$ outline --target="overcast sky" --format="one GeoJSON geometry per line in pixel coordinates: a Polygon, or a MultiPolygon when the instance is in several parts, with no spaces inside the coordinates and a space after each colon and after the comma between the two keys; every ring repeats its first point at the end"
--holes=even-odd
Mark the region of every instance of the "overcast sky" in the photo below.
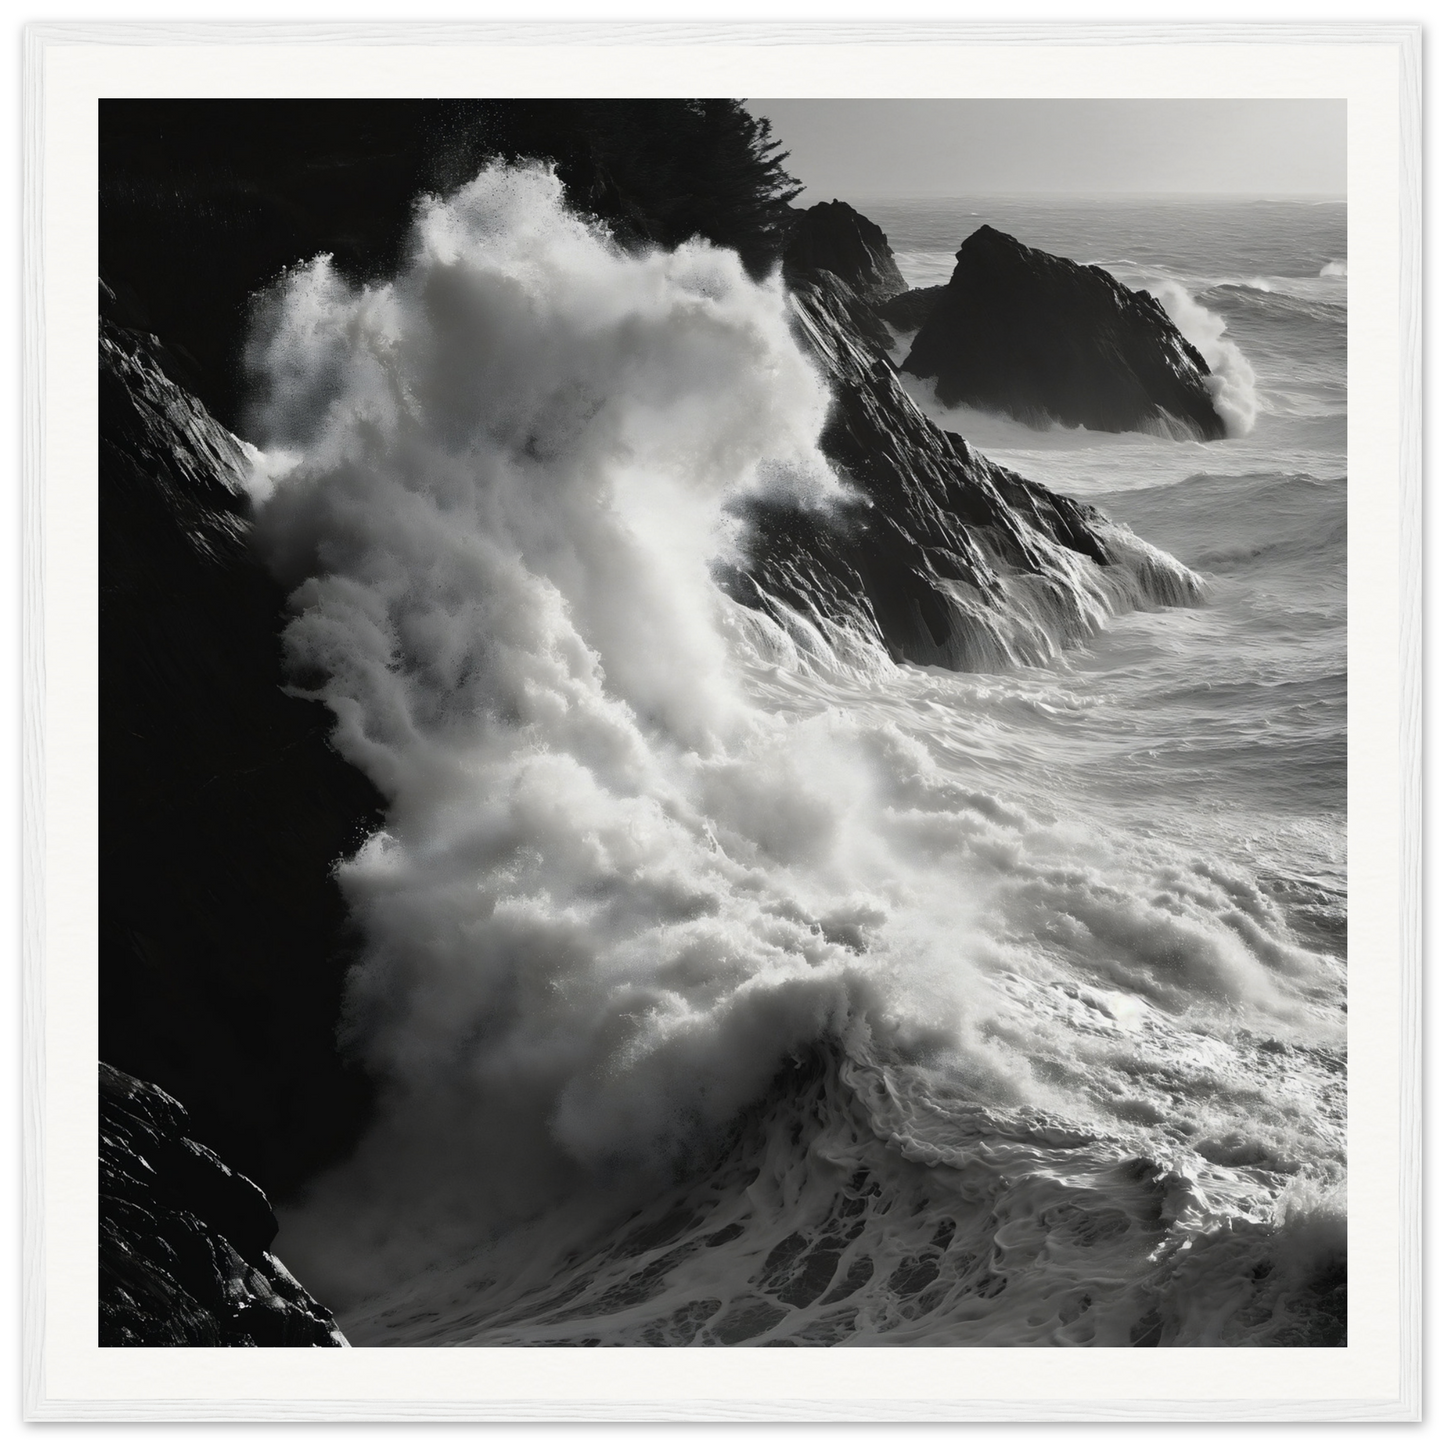
{"type": "Polygon", "coordinates": [[[833,198],[1021,193],[1181,193],[1343,196],[1346,190],[1345,101],[1247,100],[750,100],[749,109],[768,118],[791,156],[787,168],[808,187],[800,204],[833,198]]]}

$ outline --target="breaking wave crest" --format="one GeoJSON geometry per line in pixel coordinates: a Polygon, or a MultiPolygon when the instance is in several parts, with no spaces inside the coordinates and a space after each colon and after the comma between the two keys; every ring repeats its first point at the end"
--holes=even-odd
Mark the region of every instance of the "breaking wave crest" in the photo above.
{"type": "MultiPolygon", "coordinates": [[[[734,255],[700,243],[633,256],[565,209],[558,180],[540,167],[492,167],[455,195],[420,207],[408,262],[391,282],[354,288],[322,258],[284,278],[263,309],[251,358],[258,377],[257,537],[293,593],[285,644],[295,686],[332,708],[336,745],[388,798],[387,824],[338,870],[366,952],[349,985],[348,1043],[383,1087],[380,1116],[362,1148],[285,1221],[285,1254],[367,1343],[955,1342],[1232,1343],[1295,1327],[1298,1301],[1331,1276],[1333,1240],[1314,1195],[1342,1178],[1341,961],[1299,947],[1280,902],[1251,877],[1155,839],[1114,836],[1022,789],[1016,798],[970,775],[969,751],[929,734],[938,702],[890,713],[935,674],[894,666],[859,641],[827,679],[793,665],[773,630],[719,593],[709,570],[736,547],[728,503],[765,487],[825,507],[838,488],[817,446],[829,397],[792,337],[781,282],[751,282],[734,255]],[[1057,1226],[1064,1255],[1041,1271],[1028,1263],[1057,1226]]],[[[1142,593],[1173,586],[1182,569],[1121,531],[1115,541],[1142,593]]]]}
{"type": "Polygon", "coordinates": [[[699,1178],[664,1192],[603,1234],[577,1214],[560,1230],[556,1216],[524,1231],[526,1267],[500,1278],[485,1252],[456,1265],[444,1286],[406,1284],[373,1302],[351,1331],[357,1344],[716,1346],[1120,1346],[1329,1345],[1343,1338],[1345,1305],[1343,1202],[1329,1193],[1295,1189],[1272,1208],[1257,1198],[1243,1218],[1191,1177],[1116,1143],[1110,1151],[1036,1110],[994,1115],[979,1109],[967,1080],[936,1070],[887,1070],[820,1049],[784,1069],[763,1101],[747,1110],[719,1158],[699,1178]]]}
{"type": "Polygon", "coordinates": [[[1227,338],[1225,321],[1199,302],[1178,282],[1165,280],[1152,284],[1150,289],[1179,330],[1204,358],[1212,373],[1207,381],[1216,411],[1224,422],[1229,436],[1246,436],[1253,428],[1259,410],[1254,370],[1237,345],[1227,338]]]}

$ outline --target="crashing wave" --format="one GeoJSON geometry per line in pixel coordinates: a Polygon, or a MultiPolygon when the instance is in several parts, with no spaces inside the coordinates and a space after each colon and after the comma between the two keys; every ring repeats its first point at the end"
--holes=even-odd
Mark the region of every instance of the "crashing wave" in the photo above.
{"type": "MultiPolygon", "coordinates": [[[[1275,1041],[1332,1029],[1335,969],[1292,946],[1274,905],[1246,881],[1160,866],[1156,852],[1090,865],[1073,833],[954,780],[893,724],[835,711],[791,712],[760,705],[748,680],[767,652],[891,668],[885,651],[953,664],[1046,655],[1125,606],[1191,601],[1194,575],[1097,514],[989,464],[905,400],[888,366],[847,334],[847,288],[751,282],[733,255],[702,245],[632,256],[566,210],[550,172],[497,167],[420,213],[407,267],[390,283],[354,288],[320,259],[278,287],[252,356],[264,380],[256,535],[293,593],[285,643],[296,685],[333,709],[336,744],[388,797],[388,822],[338,872],[366,951],[349,984],[348,1038],[383,1090],[377,1122],[359,1150],[286,1223],[285,1249],[359,1337],[461,1340],[589,1341],[606,1315],[618,1340],[759,1341],[805,1310],[795,1342],[1026,1337],[1113,1341],[1172,1330],[1155,1252],[1193,1193],[1126,1132],[1164,1117],[1146,1087],[1090,1102],[1109,1055],[1079,1041],[1123,1029],[1130,1059],[1159,1020],[1217,1006],[1275,1041]],[[1099,1212],[1133,1283],[1107,1310],[1082,1284],[1040,1317],[1032,1283],[999,1304],[1010,1277],[986,1245],[1005,1200],[1023,1238],[1099,1212]],[[822,1048],[841,1061],[805,1092],[759,1107],[779,1069],[822,1048]],[[646,1243],[596,1233],[667,1189],[689,1222],[640,1222],[646,1243]],[[428,1324],[372,1304],[403,1280],[428,1324]],[[725,1141],[749,1107],[755,1130],[739,1155],[725,1141]],[[734,1291],[693,1277],[711,1259],[734,1291]],[[458,1267],[482,1239],[481,1279],[458,1267]]],[[[1278,1190],[1304,1166],[1293,1144],[1271,1144],[1239,1175],[1219,1113],[1262,1080],[1163,1021],[1155,1070],[1167,1075],[1191,1055],[1213,1077],[1178,1144],[1264,1241],[1278,1190]]]]}

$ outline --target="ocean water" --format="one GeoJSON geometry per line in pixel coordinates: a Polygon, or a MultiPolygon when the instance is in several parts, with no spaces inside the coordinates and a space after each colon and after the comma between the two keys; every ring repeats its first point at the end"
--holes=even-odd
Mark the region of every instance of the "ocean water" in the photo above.
{"type": "Polygon", "coordinates": [[[391,282],[355,291],[320,258],[277,288],[254,341],[257,535],[294,597],[285,639],[296,685],[333,707],[338,746],[389,798],[388,826],[338,869],[367,952],[351,983],[346,1043],[383,1086],[382,1115],[356,1155],[283,1215],[279,1251],[360,1345],[1303,1345],[1343,1343],[1345,1282],[1345,258],[1343,206],[936,202],[871,207],[914,284],[944,280],[961,237],[982,221],[1155,290],[1216,366],[1234,435],[1216,444],[1050,430],[918,403],[1000,462],[1099,507],[1204,579],[1202,606],[1124,615],[1046,665],[970,675],[896,665],[859,637],[806,648],[720,594],[710,567],[748,544],[729,503],[762,487],[826,508],[840,485],[816,447],[829,396],[790,332],[787,295],[703,244],[632,258],[568,213],[545,171],[498,168],[420,214],[410,261],[391,282]]]}
{"type": "Polygon", "coordinates": [[[1040,433],[998,416],[940,408],[926,382],[909,386],[933,419],[966,436],[990,457],[1048,486],[1094,504],[1209,579],[1212,604],[1198,613],[1130,617],[1060,668],[1092,680],[1085,725],[1101,753],[1089,755],[1096,783],[1113,776],[1115,801],[1156,804],[1155,784],[1188,807],[1196,826],[1217,826],[1220,843],[1243,840],[1265,860],[1327,884],[1344,917],[1346,458],[1346,208],[1343,202],[1196,199],[1068,201],[977,198],[964,202],[877,203],[866,209],[887,232],[910,285],[939,285],[951,274],[956,240],[987,223],[1041,249],[1105,268],[1127,286],[1150,290],[1229,386],[1235,422],[1229,439],[1206,444],[1130,434],[1119,436],[1059,427],[1040,433]]]}

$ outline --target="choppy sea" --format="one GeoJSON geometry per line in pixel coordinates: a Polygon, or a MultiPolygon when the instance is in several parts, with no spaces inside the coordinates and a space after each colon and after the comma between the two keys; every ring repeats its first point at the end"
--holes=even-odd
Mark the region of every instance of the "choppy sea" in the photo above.
{"type": "Polygon", "coordinates": [[[999,463],[1097,507],[1204,578],[1202,606],[1126,614],[1047,664],[972,675],[898,665],[877,652],[798,658],[715,591],[707,567],[729,545],[728,500],[770,459],[811,454],[828,402],[788,332],[785,302],[705,247],[639,260],[609,252],[537,173],[495,172],[422,218],[414,261],[389,285],[357,293],[321,263],[292,277],[254,354],[274,389],[257,422],[259,532],[298,600],[287,640],[300,679],[337,712],[339,745],[391,799],[389,825],[340,870],[368,955],[352,985],[348,1043],[384,1085],[385,1110],[359,1154],[285,1214],[279,1250],[360,1345],[1313,1345],[1345,1342],[1346,208],[1259,200],[854,202],[883,227],[911,285],[946,281],[960,240],[982,223],[1155,292],[1216,370],[1233,435],[1215,443],[1023,426],[1001,417],[938,408],[925,384],[910,384],[918,405],[999,463]]]}

